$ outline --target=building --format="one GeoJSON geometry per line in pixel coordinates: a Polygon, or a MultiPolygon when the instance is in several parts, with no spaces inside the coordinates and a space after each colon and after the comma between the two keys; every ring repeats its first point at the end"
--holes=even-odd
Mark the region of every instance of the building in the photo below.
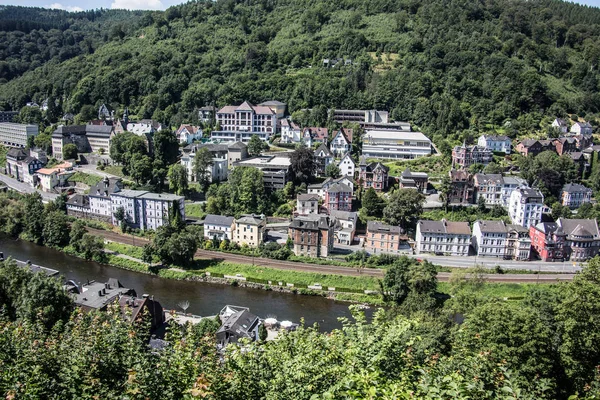
{"type": "Polygon", "coordinates": [[[334,184],[341,183],[349,187],[353,190],[354,184],[350,177],[343,176],[342,177],[335,179],[328,177],[321,183],[312,184],[308,185],[308,194],[314,194],[318,195],[321,199],[325,200],[325,194],[327,189],[334,184]]]}
{"type": "Polygon", "coordinates": [[[250,312],[247,308],[241,308],[228,306],[224,309],[234,308],[229,312],[225,312],[221,311],[220,318],[222,323],[221,327],[217,330],[216,335],[217,342],[220,347],[224,347],[232,343],[237,343],[242,339],[247,339],[251,341],[256,341],[259,337],[259,328],[262,323],[258,317],[250,312]]]}
{"type": "Polygon", "coordinates": [[[510,197],[512,193],[512,191],[519,187],[529,187],[527,181],[521,178],[514,176],[503,176],[503,182],[501,192],[501,205],[504,207],[508,207],[510,201],[510,197]]]}
{"type": "Polygon", "coordinates": [[[74,303],[85,311],[93,311],[91,310],[105,311],[109,305],[117,302],[121,296],[136,296],[135,290],[129,288],[125,288],[117,279],[111,278],[105,283],[93,281],[83,285],[76,283],[70,280],[66,286],[66,291],[74,297],[74,303]]]}
{"type": "Polygon", "coordinates": [[[472,244],[478,256],[504,258],[506,257],[507,247],[508,229],[506,225],[503,221],[487,221],[477,220],[473,226],[473,231],[472,244]]]}
{"type": "Polygon", "coordinates": [[[217,215],[208,214],[205,218],[203,223],[204,231],[204,238],[211,240],[215,238],[219,240],[226,240],[233,241],[233,233],[232,229],[233,225],[235,219],[232,217],[217,215]]]}
{"type": "Polygon", "coordinates": [[[333,211],[351,211],[352,207],[352,199],[353,193],[352,188],[342,183],[337,183],[328,187],[325,191],[325,198],[324,205],[329,213],[333,211]]]}
{"type": "Polygon", "coordinates": [[[536,225],[541,221],[542,214],[545,210],[544,202],[544,198],[542,194],[538,189],[532,188],[518,188],[512,191],[510,198],[508,210],[509,215],[513,224],[519,225],[527,228],[536,225]]]}
{"type": "Polygon", "coordinates": [[[388,177],[389,167],[386,166],[379,162],[366,163],[366,156],[363,155],[360,160],[359,169],[359,182],[365,190],[372,188],[379,192],[384,191],[388,186],[388,177]]]}
{"type": "Polygon", "coordinates": [[[367,130],[363,138],[362,155],[368,158],[387,159],[413,159],[423,157],[431,154],[432,143],[426,136],[419,132],[413,132],[394,130],[367,130]]]}
{"type": "Polygon", "coordinates": [[[579,147],[577,140],[573,137],[563,137],[552,140],[556,152],[560,157],[564,154],[578,152],[579,147]]]}
{"type": "Polygon", "coordinates": [[[411,172],[408,167],[401,173],[399,187],[406,189],[414,189],[422,193],[426,193],[428,185],[428,177],[427,173],[419,172],[411,172]]]}
{"type": "Polygon", "coordinates": [[[259,104],[259,106],[262,106],[270,108],[275,114],[277,116],[278,120],[283,119],[284,115],[285,115],[287,106],[286,103],[281,102],[276,100],[269,100],[271,101],[266,101],[259,104]]]}
{"type": "Polygon", "coordinates": [[[591,202],[592,193],[592,189],[586,187],[580,184],[570,183],[565,185],[562,189],[561,194],[561,205],[574,209],[579,208],[582,204],[591,202]]]}
{"type": "Polygon", "coordinates": [[[410,249],[404,245],[408,242],[408,238],[400,227],[384,224],[378,221],[368,221],[365,239],[365,250],[370,254],[379,254],[383,253],[390,254],[398,254],[401,252],[410,249]]]}
{"type": "Polygon", "coordinates": [[[565,257],[571,261],[586,261],[598,255],[600,251],[600,233],[596,219],[568,219],[560,218],[557,222],[562,228],[566,236],[565,251],[565,257]]]}
{"type": "Polygon", "coordinates": [[[183,143],[190,144],[194,141],[201,140],[203,133],[199,126],[195,126],[182,124],[175,133],[179,143],[183,143]]]}
{"type": "Polygon", "coordinates": [[[540,259],[543,261],[563,261],[565,258],[566,235],[560,225],[554,222],[541,222],[531,226],[529,229],[532,248],[540,259]]]}
{"type": "Polygon", "coordinates": [[[280,120],[281,128],[281,143],[286,143],[288,144],[301,142],[302,138],[302,131],[300,127],[289,118],[285,118],[280,120]]]}
{"type": "Polygon", "coordinates": [[[163,326],[165,322],[165,317],[162,305],[152,296],[145,295],[141,298],[135,298],[137,296],[121,295],[119,299],[119,305],[123,319],[133,324],[148,323],[151,332],[163,326]]]}
{"type": "Polygon", "coordinates": [[[342,123],[346,121],[350,122],[363,123],[382,123],[387,124],[389,121],[389,114],[387,111],[371,110],[342,110],[334,109],[329,111],[333,115],[333,120],[339,123],[342,123]]]}
{"type": "Polygon", "coordinates": [[[567,123],[564,119],[558,118],[557,118],[552,122],[551,126],[556,129],[558,133],[562,134],[566,134],[567,133],[569,128],[567,123]]]}
{"type": "Polygon", "coordinates": [[[120,178],[105,178],[91,187],[88,195],[89,213],[86,217],[100,220],[111,224],[113,220],[113,210],[111,196],[112,194],[120,192],[124,187],[120,178]]]}
{"type": "Polygon", "coordinates": [[[453,169],[449,171],[451,186],[448,202],[451,204],[470,204],[474,202],[474,188],[472,176],[467,170],[455,170],[453,169]]]}
{"type": "Polygon", "coordinates": [[[334,160],[334,156],[323,142],[314,152],[314,157],[315,161],[316,171],[315,171],[317,176],[324,176],[326,168],[329,164],[332,164],[334,160]]]}
{"type": "Polygon", "coordinates": [[[507,237],[506,258],[517,260],[529,260],[531,256],[531,241],[528,229],[519,225],[509,224],[507,226],[507,237]]]}
{"type": "Polygon", "coordinates": [[[61,125],[56,129],[52,135],[52,142],[53,156],[58,159],[63,159],[63,147],[67,144],[75,144],[79,153],[90,153],[94,152],[98,153],[102,152],[108,154],[110,149],[110,143],[113,133],[113,127],[109,125],[73,125],[67,126],[61,125]]]}
{"type": "Polygon", "coordinates": [[[210,124],[212,121],[214,117],[215,113],[215,108],[212,106],[203,106],[205,107],[201,107],[198,111],[198,117],[200,121],[204,124],[210,124]]]}
{"type": "Polygon", "coordinates": [[[211,163],[207,168],[207,175],[210,182],[214,183],[226,180],[228,176],[228,162],[229,150],[227,145],[223,144],[192,144],[183,148],[183,154],[180,161],[188,173],[188,179],[191,183],[197,181],[197,177],[194,172],[195,154],[203,148],[205,148],[211,153],[212,157],[211,163]]]}
{"type": "Polygon", "coordinates": [[[547,151],[555,151],[554,144],[552,140],[545,140],[527,139],[522,141],[516,146],[516,152],[524,156],[536,156],[542,152],[547,151]]]}
{"type": "Polygon", "coordinates": [[[270,155],[266,156],[258,156],[239,161],[233,162],[233,167],[253,167],[262,171],[265,188],[270,189],[283,189],[288,181],[290,174],[290,169],[291,163],[289,157],[282,155],[270,155]]]}
{"type": "Polygon", "coordinates": [[[315,257],[327,257],[333,248],[334,240],[334,221],[328,216],[319,214],[313,215],[300,216],[293,219],[289,226],[288,234],[292,241],[294,254],[298,256],[315,257]]]}
{"type": "Polygon", "coordinates": [[[67,215],[72,216],[79,218],[89,218],[91,217],[89,196],[80,194],[75,194],[69,198],[66,203],[67,215]]]}
{"type": "Polygon", "coordinates": [[[11,147],[19,147],[23,148],[27,146],[28,137],[36,137],[39,133],[38,127],[37,125],[13,123],[9,122],[0,122],[0,144],[2,144],[11,147]]]}
{"type": "Polygon", "coordinates": [[[19,112],[17,111],[0,111],[0,123],[2,123],[9,122],[7,123],[13,122],[15,117],[18,116],[19,112]]]}
{"type": "Polygon", "coordinates": [[[332,154],[337,158],[341,157],[352,150],[352,141],[353,131],[354,130],[350,129],[343,128],[339,130],[335,134],[330,144],[329,148],[332,154]]]}
{"type": "Polygon", "coordinates": [[[487,148],[493,152],[497,152],[501,153],[510,154],[512,150],[512,144],[511,139],[504,135],[481,135],[478,139],[477,146],[487,148]]]}
{"type": "Polygon", "coordinates": [[[488,165],[493,159],[493,154],[490,149],[476,145],[472,146],[467,146],[463,142],[463,146],[454,146],[452,153],[452,168],[460,168],[465,169],[474,164],[488,165]]]}
{"type": "Polygon", "coordinates": [[[228,167],[233,166],[233,163],[239,161],[247,159],[249,157],[247,149],[247,145],[241,142],[235,142],[228,145],[228,167]]]}
{"type": "Polygon", "coordinates": [[[341,159],[338,164],[339,169],[340,167],[340,172],[342,176],[346,176],[352,178],[354,177],[356,168],[356,165],[350,154],[351,153],[346,153],[341,159]]]}
{"type": "Polygon", "coordinates": [[[115,215],[121,207],[125,215],[124,223],[133,228],[138,228],[142,230],[146,230],[150,229],[155,230],[160,227],[169,223],[170,219],[174,217],[174,212],[178,212],[183,220],[185,219],[184,197],[165,193],[160,194],[137,190],[121,190],[110,195],[112,206],[112,225],[120,224],[115,215]]]}
{"type": "Polygon", "coordinates": [[[301,194],[297,196],[296,209],[296,213],[300,215],[317,214],[319,213],[319,196],[316,194],[301,194]]]}
{"type": "Polygon", "coordinates": [[[356,212],[340,211],[335,210],[330,212],[330,216],[334,221],[334,243],[345,245],[350,245],[353,243],[357,225],[358,215],[356,212]]]}
{"type": "Polygon", "coordinates": [[[241,246],[246,245],[252,247],[257,247],[263,244],[266,233],[266,220],[263,215],[259,216],[253,214],[249,215],[246,215],[234,221],[232,228],[233,234],[233,242],[234,242],[241,246]]]}
{"type": "Polygon", "coordinates": [[[576,122],[571,126],[570,131],[570,132],[574,134],[579,134],[583,135],[590,136],[593,134],[593,128],[590,123],[586,122],[576,122]]]}
{"type": "Polygon", "coordinates": [[[512,191],[519,187],[528,187],[526,181],[517,177],[505,177],[500,174],[487,174],[479,173],[474,175],[473,181],[475,192],[475,202],[478,202],[481,197],[485,200],[486,205],[500,205],[506,207],[508,206],[512,191]]]}
{"type": "Polygon", "coordinates": [[[276,133],[277,121],[277,115],[270,107],[261,105],[255,106],[247,102],[245,102],[239,106],[226,106],[217,111],[216,116],[216,120],[220,127],[220,130],[211,132],[211,139],[214,140],[228,142],[242,142],[247,143],[253,135],[257,135],[262,141],[268,141],[272,135],[276,133]]]}
{"type": "Polygon", "coordinates": [[[73,169],[73,164],[69,162],[66,162],[50,168],[42,168],[37,170],[36,173],[41,189],[46,192],[59,192],[56,188],[67,186],[68,179],[76,172],[73,169]]]}
{"type": "Polygon", "coordinates": [[[6,174],[22,182],[27,183],[34,187],[37,181],[35,178],[35,172],[42,168],[45,164],[45,163],[30,155],[28,155],[28,151],[20,148],[9,149],[6,155],[6,174]]]}
{"type": "Polygon", "coordinates": [[[312,147],[314,143],[327,143],[329,138],[328,133],[329,133],[327,128],[319,127],[306,127],[302,132],[302,139],[307,147],[312,147]]]}
{"type": "Polygon", "coordinates": [[[443,219],[442,221],[432,221],[418,220],[415,238],[416,254],[429,253],[439,255],[468,256],[471,242],[471,230],[467,222],[450,222],[443,219]]]}

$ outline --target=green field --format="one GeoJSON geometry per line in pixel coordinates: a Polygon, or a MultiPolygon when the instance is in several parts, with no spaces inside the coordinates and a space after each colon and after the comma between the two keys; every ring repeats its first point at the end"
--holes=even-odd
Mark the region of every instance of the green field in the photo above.
{"type": "Polygon", "coordinates": [[[201,204],[186,203],[185,206],[185,213],[187,217],[192,217],[201,219],[205,217],[206,213],[206,212],[202,211],[202,207],[201,204]]]}
{"type": "Polygon", "coordinates": [[[89,186],[91,186],[95,185],[102,180],[102,177],[101,177],[97,175],[93,175],[78,171],[79,172],[77,172],[71,176],[70,181],[83,183],[89,186]]]}

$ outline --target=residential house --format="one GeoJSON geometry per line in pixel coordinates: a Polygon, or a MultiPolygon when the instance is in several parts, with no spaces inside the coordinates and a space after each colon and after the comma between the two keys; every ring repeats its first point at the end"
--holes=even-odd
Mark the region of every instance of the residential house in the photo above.
{"type": "Polygon", "coordinates": [[[301,141],[303,137],[301,128],[289,118],[281,119],[281,143],[285,143],[289,144],[302,142],[301,141]]]}
{"type": "Polygon", "coordinates": [[[577,151],[577,152],[568,153],[568,155],[578,167],[579,174],[581,175],[585,169],[589,167],[590,165],[584,153],[582,152],[577,151]]]}
{"type": "Polygon", "coordinates": [[[242,142],[247,143],[253,135],[257,135],[262,141],[268,141],[272,135],[276,134],[277,120],[277,115],[269,106],[255,106],[246,101],[239,106],[226,106],[220,109],[216,114],[216,120],[220,126],[220,130],[211,132],[211,138],[213,141],[234,142],[242,142]]]}
{"type": "Polygon", "coordinates": [[[314,152],[314,156],[316,168],[316,176],[324,176],[326,167],[330,164],[333,163],[334,157],[325,144],[323,142],[314,152]]]}
{"type": "Polygon", "coordinates": [[[408,238],[403,230],[398,226],[393,226],[382,223],[378,221],[368,221],[365,239],[365,250],[370,254],[379,254],[383,253],[390,254],[398,254],[402,252],[405,252],[411,248],[407,246],[408,238]]]}
{"type": "Polygon", "coordinates": [[[474,189],[472,176],[467,170],[457,170],[453,169],[449,171],[451,187],[448,200],[449,204],[470,204],[474,202],[474,189]]]}
{"type": "Polygon", "coordinates": [[[418,220],[415,238],[416,254],[429,253],[440,255],[465,256],[469,255],[469,250],[471,239],[471,230],[467,222],[450,222],[443,219],[440,221],[434,221],[418,220]]]}
{"type": "Polygon", "coordinates": [[[428,174],[423,172],[411,172],[408,166],[402,173],[400,177],[400,183],[398,187],[406,189],[414,189],[422,193],[426,193],[428,185],[428,174]]]}
{"type": "Polygon", "coordinates": [[[264,241],[266,233],[266,220],[263,215],[258,216],[253,214],[249,215],[245,215],[240,218],[235,220],[232,227],[233,235],[233,242],[234,242],[241,246],[246,245],[253,247],[259,247],[264,241]]]}
{"type": "Polygon", "coordinates": [[[131,296],[127,295],[122,295],[119,299],[119,305],[123,319],[133,324],[142,324],[149,323],[150,333],[163,326],[165,322],[165,315],[162,305],[152,296],[145,295],[141,298],[137,298],[135,295],[131,296]]]}
{"type": "Polygon", "coordinates": [[[510,198],[508,210],[509,215],[513,224],[519,225],[528,228],[528,227],[537,225],[541,220],[542,214],[546,209],[544,205],[544,198],[542,194],[538,189],[532,188],[521,188],[521,187],[512,191],[510,198]]]}
{"type": "Polygon", "coordinates": [[[568,129],[567,121],[561,118],[557,118],[552,122],[551,126],[556,129],[558,133],[562,134],[566,134],[567,133],[569,128],[568,129]]]}
{"type": "Polygon", "coordinates": [[[41,189],[46,192],[58,192],[56,188],[66,186],[68,180],[75,172],[73,169],[73,164],[69,162],[66,162],[50,168],[42,168],[37,170],[36,173],[41,189]]]}
{"type": "Polygon", "coordinates": [[[67,215],[72,216],[79,218],[89,218],[91,217],[89,196],[80,194],[75,194],[67,199],[66,205],[67,211],[67,215]]]}
{"type": "Polygon", "coordinates": [[[506,258],[517,260],[529,260],[531,256],[531,241],[528,229],[519,225],[509,224],[507,226],[507,237],[506,258]]]}
{"type": "Polygon", "coordinates": [[[501,205],[504,207],[508,207],[510,200],[510,198],[512,191],[519,187],[529,187],[526,180],[519,177],[513,176],[503,176],[503,182],[501,192],[501,200],[502,198],[501,205]]]}
{"type": "Polygon", "coordinates": [[[374,188],[378,192],[384,191],[388,186],[388,177],[389,167],[386,166],[379,162],[366,163],[366,157],[363,155],[360,160],[359,169],[359,181],[364,189],[374,188]]]}
{"type": "Polygon", "coordinates": [[[259,156],[233,162],[233,167],[253,167],[262,170],[265,189],[283,189],[290,178],[290,168],[291,164],[289,156],[284,155],[270,155],[266,156],[259,156]]]}
{"type": "Polygon", "coordinates": [[[45,165],[48,163],[48,159],[47,154],[45,151],[40,148],[30,148],[29,151],[29,156],[37,159],[43,164],[41,165],[45,165]]]}
{"type": "Polygon", "coordinates": [[[319,213],[319,196],[316,194],[301,194],[297,196],[296,209],[296,213],[300,215],[317,214],[319,213]]]}
{"type": "Polygon", "coordinates": [[[302,139],[307,146],[311,148],[314,143],[322,143],[327,144],[328,140],[328,129],[323,127],[308,127],[303,129],[302,134],[302,139]]]}
{"type": "Polygon", "coordinates": [[[354,184],[350,177],[343,176],[342,177],[335,179],[328,177],[321,183],[312,184],[308,185],[308,194],[317,194],[320,198],[324,200],[326,191],[332,185],[340,183],[345,185],[349,187],[353,192],[354,184]]]}
{"type": "Polygon", "coordinates": [[[529,227],[532,248],[542,261],[563,261],[565,258],[566,235],[563,229],[558,223],[552,222],[541,222],[529,227]]]}
{"type": "Polygon", "coordinates": [[[327,209],[330,214],[333,210],[347,211],[351,211],[352,207],[352,197],[353,193],[352,188],[342,183],[338,183],[330,186],[325,190],[325,198],[324,205],[327,209]]]}
{"type": "Polygon", "coordinates": [[[473,180],[475,192],[475,202],[477,203],[481,197],[484,199],[487,205],[496,205],[494,204],[502,205],[502,190],[504,182],[503,176],[500,174],[488,174],[478,173],[474,175],[473,180]]]}
{"type": "Polygon", "coordinates": [[[94,310],[101,311],[105,311],[109,305],[117,302],[121,296],[136,296],[135,289],[125,288],[117,279],[111,278],[106,283],[98,282],[92,282],[82,285],[69,281],[66,288],[67,292],[71,294],[74,299],[74,304],[86,311],[90,311],[94,310]]]}
{"type": "MultiPolygon", "coordinates": [[[[258,317],[250,312],[247,308],[239,308],[235,307],[231,312],[221,312],[220,316],[222,325],[217,331],[216,334],[217,343],[221,348],[233,343],[237,343],[242,339],[247,339],[251,341],[256,341],[259,337],[259,328],[262,323],[258,317]]],[[[230,305],[225,308],[232,308],[230,305]]]]}
{"type": "Polygon", "coordinates": [[[247,149],[247,145],[242,142],[234,142],[228,146],[228,166],[231,167],[234,162],[245,160],[249,157],[247,149]]]}
{"type": "Polygon", "coordinates": [[[345,245],[350,245],[353,243],[357,224],[358,216],[356,212],[334,210],[330,212],[330,216],[334,221],[334,243],[345,245]]]}
{"type": "Polygon", "coordinates": [[[318,214],[313,214],[305,216],[295,217],[289,226],[289,236],[293,243],[293,248],[294,254],[298,256],[315,257],[328,257],[333,248],[334,240],[334,221],[329,216],[318,214]]]}
{"type": "Polygon", "coordinates": [[[506,256],[508,232],[508,229],[506,225],[503,221],[487,221],[477,220],[473,226],[473,236],[472,240],[473,246],[478,256],[503,258],[506,256]]]}
{"type": "Polygon", "coordinates": [[[201,107],[198,111],[198,116],[200,121],[204,124],[209,124],[211,123],[213,119],[215,114],[215,110],[214,106],[203,106],[205,107],[201,107]]]}
{"type": "Polygon", "coordinates": [[[94,218],[111,224],[113,220],[113,212],[111,196],[112,194],[120,192],[124,187],[120,178],[108,178],[106,177],[95,185],[90,188],[88,196],[89,196],[88,202],[90,208],[88,218],[94,218]]]}
{"type": "Polygon", "coordinates": [[[6,152],[6,174],[14,178],[19,181],[28,183],[33,186],[34,182],[33,178],[36,171],[43,167],[44,163],[36,158],[29,155],[27,150],[20,148],[12,148],[6,152]]]}
{"type": "Polygon", "coordinates": [[[215,238],[219,240],[226,240],[232,241],[233,237],[232,229],[234,222],[234,218],[226,216],[216,215],[209,214],[205,217],[203,225],[204,229],[204,238],[211,240],[215,238]]]}
{"type": "Polygon", "coordinates": [[[557,222],[562,228],[566,236],[565,251],[565,257],[571,261],[586,261],[598,255],[600,251],[600,233],[596,219],[568,219],[560,218],[557,222]]]}
{"type": "Polygon", "coordinates": [[[350,154],[351,153],[346,153],[341,159],[338,164],[339,169],[340,167],[340,172],[342,176],[346,176],[352,178],[353,178],[355,173],[356,167],[356,165],[350,154]]]}
{"type": "Polygon", "coordinates": [[[182,124],[175,133],[179,143],[184,143],[189,144],[193,142],[202,138],[202,130],[197,126],[188,125],[182,124]]]}
{"type": "Polygon", "coordinates": [[[396,130],[367,130],[363,138],[362,155],[368,158],[387,159],[413,159],[423,157],[431,154],[432,145],[430,139],[419,132],[411,132],[396,130]]]}
{"type": "Polygon", "coordinates": [[[497,152],[501,153],[510,154],[512,149],[512,144],[511,139],[504,135],[481,135],[478,139],[477,145],[480,147],[487,148],[493,152],[497,152]]]}
{"type": "Polygon", "coordinates": [[[586,187],[580,184],[574,183],[570,183],[563,186],[561,193],[561,205],[574,209],[579,208],[582,204],[591,202],[592,193],[592,189],[586,187]]]}
{"type": "Polygon", "coordinates": [[[11,147],[19,147],[23,148],[27,146],[28,138],[37,136],[39,133],[39,129],[37,125],[29,124],[23,124],[8,122],[0,122],[0,144],[2,144],[11,147]]]}
{"type": "Polygon", "coordinates": [[[572,137],[562,137],[553,140],[553,144],[556,152],[560,157],[564,154],[576,152],[578,151],[578,143],[576,139],[572,137]]]}
{"type": "Polygon", "coordinates": [[[542,152],[547,151],[555,151],[554,144],[552,140],[543,140],[529,139],[525,139],[519,143],[516,147],[516,152],[524,156],[536,156],[542,152]]]}
{"type": "Polygon", "coordinates": [[[210,182],[214,183],[226,180],[228,176],[228,146],[224,144],[211,144],[191,144],[183,148],[183,153],[180,162],[185,168],[188,174],[188,179],[191,183],[197,181],[197,177],[194,172],[195,154],[203,148],[205,148],[211,153],[212,157],[211,163],[208,167],[206,173],[210,182]]]}
{"type": "Polygon", "coordinates": [[[493,160],[493,154],[491,150],[485,147],[481,147],[477,145],[471,146],[467,146],[464,142],[462,146],[454,146],[452,153],[452,167],[464,169],[468,168],[474,164],[479,164],[486,165],[493,160]]]}
{"type": "Polygon", "coordinates": [[[341,157],[352,150],[352,141],[353,129],[348,129],[342,128],[335,134],[330,144],[330,150],[333,155],[337,158],[341,157]]]}
{"type": "Polygon", "coordinates": [[[576,122],[571,126],[570,131],[570,132],[574,134],[579,134],[583,135],[590,136],[593,134],[593,128],[590,123],[586,122],[576,122]]]}

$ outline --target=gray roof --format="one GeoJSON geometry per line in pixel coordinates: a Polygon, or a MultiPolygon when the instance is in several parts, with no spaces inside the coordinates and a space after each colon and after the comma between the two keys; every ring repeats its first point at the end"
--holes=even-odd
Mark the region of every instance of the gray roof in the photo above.
{"type": "Polygon", "coordinates": [[[171,201],[178,201],[184,199],[184,196],[174,195],[176,194],[162,193],[158,193],[146,192],[146,193],[139,196],[140,198],[150,200],[171,201]]]}
{"type": "Polygon", "coordinates": [[[330,217],[333,218],[341,220],[354,221],[357,219],[357,213],[355,212],[344,211],[338,210],[332,210],[330,213],[330,217]]]}
{"type": "Polygon", "coordinates": [[[333,226],[333,222],[328,216],[320,214],[315,214],[317,215],[301,216],[297,217],[290,223],[289,228],[291,229],[314,230],[329,229],[329,227],[333,226]]]}
{"type": "Polygon", "coordinates": [[[236,149],[241,150],[248,147],[247,146],[247,145],[242,142],[238,141],[233,143],[228,146],[229,149],[236,149]]]}
{"type": "Polygon", "coordinates": [[[259,217],[261,216],[251,215],[245,215],[235,221],[237,222],[235,223],[242,224],[259,225],[265,222],[264,218],[259,217]]]}
{"type": "Polygon", "coordinates": [[[428,174],[424,172],[412,172],[408,167],[402,172],[401,177],[404,178],[410,179],[411,178],[417,178],[426,179],[428,178],[428,174]]]}
{"type": "Polygon", "coordinates": [[[504,181],[502,174],[491,174],[477,173],[474,177],[478,184],[490,184],[488,183],[502,184],[504,181]]]}
{"type": "Polygon", "coordinates": [[[596,219],[569,219],[559,218],[558,223],[563,229],[565,233],[569,236],[584,236],[591,235],[596,240],[600,239],[600,233],[596,219]]]}
{"type": "Polygon", "coordinates": [[[110,194],[115,193],[121,191],[122,187],[122,182],[120,178],[105,178],[97,183],[90,188],[89,195],[92,196],[108,197],[110,194]]]}
{"type": "Polygon", "coordinates": [[[396,226],[388,225],[378,221],[368,221],[367,226],[367,233],[384,233],[397,234],[399,235],[403,233],[400,227],[396,226]]]}
{"type": "Polygon", "coordinates": [[[112,126],[104,125],[86,125],[85,127],[85,131],[87,136],[107,138],[111,137],[110,136],[113,131],[113,127],[112,126]]]}
{"type": "Polygon", "coordinates": [[[81,293],[76,293],[75,300],[76,305],[94,309],[102,309],[116,300],[123,294],[136,294],[132,289],[125,288],[116,280],[111,279],[108,283],[94,282],[84,286],[80,289],[81,293]]]}
{"type": "Polygon", "coordinates": [[[234,333],[235,339],[244,338],[248,338],[255,339],[251,333],[256,326],[260,321],[258,317],[247,310],[243,310],[234,313],[229,316],[223,321],[222,325],[216,333],[218,335],[225,332],[230,332],[234,333]]]}
{"type": "Polygon", "coordinates": [[[77,194],[75,194],[67,200],[66,204],[69,205],[84,207],[89,207],[89,197],[85,195],[77,194]]]}
{"type": "Polygon", "coordinates": [[[509,224],[507,225],[506,225],[509,231],[516,231],[522,233],[529,233],[529,229],[520,225],[513,224],[509,224]]]}
{"type": "Polygon", "coordinates": [[[210,214],[205,216],[204,223],[205,225],[209,224],[212,225],[231,226],[234,220],[234,218],[233,217],[218,215],[214,215],[210,214]]]}
{"type": "Polygon", "coordinates": [[[511,141],[509,140],[511,139],[504,135],[482,135],[487,139],[497,141],[511,141]]]}
{"type": "Polygon", "coordinates": [[[471,235],[471,230],[468,222],[451,222],[443,220],[441,221],[435,221],[419,220],[418,225],[422,233],[441,233],[452,234],[471,235]]]}
{"type": "Polygon", "coordinates": [[[479,220],[474,223],[480,226],[480,232],[487,233],[507,233],[507,227],[503,221],[489,221],[479,220]]]}
{"type": "Polygon", "coordinates": [[[570,183],[563,186],[562,191],[565,192],[571,193],[576,192],[580,192],[591,193],[592,189],[588,188],[583,185],[575,183],[570,183]]]}
{"type": "Polygon", "coordinates": [[[540,222],[534,227],[538,230],[543,233],[548,234],[552,234],[559,235],[560,236],[565,235],[564,231],[560,225],[554,222],[540,222]]]}
{"type": "Polygon", "coordinates": [[[302,201],[317,201],[319,200],[319,196],[315,194],[301,194],[297,196],[297,200],[302,201]]]}
{"type": "Polygon", "coordinates": [[[129,198],[136,198],[145,194],[149,192],[141,190],[133,190],[125,189],[118,192],[111,194],[114,195],[129,198]]]}
{"type": "Polygon", "coordinates": [[[327,192],[334,193],[352,193],[352,189],[347,185],[342,183],[336,183],[327,188],[327,192]]]}
{"type": "Polygon", "coordinates": [[[324,143],[323,143],[314,151],[315,156],[319,156],[317,155],[322,152],[324,153],[324,157],[333,157],[333,155],[324,143]]]}
{"type": "Polygon", "coordinates": [[[517,190],[521,193],[523,198],[536,197],[543,198],[542,194],[538,189],[534,188],[519,188],[515,190],[517,190]]]}
{"type": "Polygon", "coordinates": [[[267,101],[259,104],[259,105],[264,106],[278,106],[285,105],[287,104],[279,101],[273,100],[270,101],[267,101]]]}
{"type": "Polygon", "coordinates": [[[20,148],[14,148],[7,151],[6,156],[12,158],[19,160],[17,159],[24,159],[28,155],[26,151],[24,149],[20,148]]]}

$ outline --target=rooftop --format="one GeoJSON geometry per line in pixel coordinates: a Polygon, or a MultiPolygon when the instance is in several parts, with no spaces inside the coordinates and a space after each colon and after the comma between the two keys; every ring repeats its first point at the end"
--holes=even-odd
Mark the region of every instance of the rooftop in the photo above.
{"type": "Polygon", "coordinates": [[[225,216],[208,214],[205,218],[204,221],[204,225],[211,224],[209,225],[214,225],[231,226],[234,220],[234,217],[225,216]]]}
{"type": "Polygon", "coordinates": [[[396,226],[388,225],[378,221],[368,221],[367,226],[367,233],[382,233],[397,234],[399,235],[403,233],[400,227],[396,226]]]}
{"type": "Polygon", "coordinates": [[[422,233],[443,233],[452,234],[471,235],[471,230],[468,222],[450,222],[445,220],[437,221],[419,220],[418,225],[422,233]]]}
{"type": "Polygon", "coordinates": [[[570,183],[563,186],[562,191],[565,192],[571,193],[576,192],[582,192],[591,193],[592,189],[588,188],[583,185],[575,183],[570,183]]]}
{"type": "Polygon", "coordinates": [[[430,142],[430,139],[426,137],[423,133],[419,132],[414,132],[394,130],[367,130],[364,136],[365,139],[380,140],[409,140],[430,142]]]}
{"type": "Polygon", "coordinates": [[[474,223],[480,227],[480,231],[484,233],[507,233],[507,228],[506,224],[502,221],[491,221],[479,220],[474,223]]]}

